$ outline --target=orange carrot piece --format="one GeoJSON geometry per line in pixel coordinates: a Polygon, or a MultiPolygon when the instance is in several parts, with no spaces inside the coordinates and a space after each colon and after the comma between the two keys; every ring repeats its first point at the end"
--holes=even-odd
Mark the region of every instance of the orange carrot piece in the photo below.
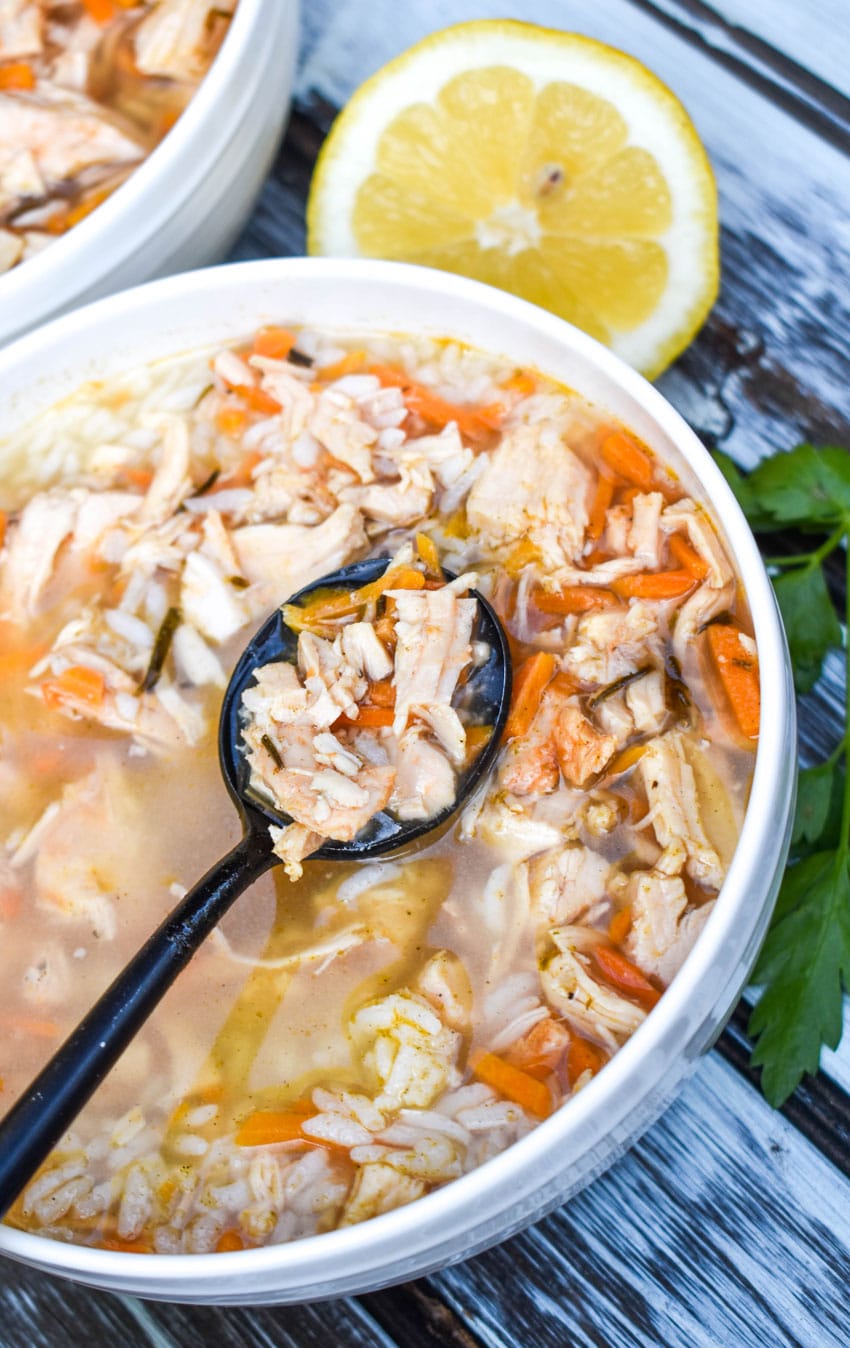
{"type": "Polygon", "coordinates": [[[648,1007],[654,1006],[661,997],[661,992],[655,988],[640,969],[619,952],[601,945],[595,948],[594,955],[596,962],[606,979],[617,988],[638,999],[648,1007]]]}
{"type": "Polygon", "coordinates": [[[514,677],[510,709],[505,728],[506,739],[526,734],[534,718],[544,691],[555,671],[555,657],[551,652],[539,651],[522,662],[514,677]]]}
{"type": "Polygon", "coordinates": [[[6,885],[0,891],[0,920],[9,921],[16,917],[22,906],[22,891],[15,885],[6,885]]]}
{"type": "Polygon", "coordinates": [[[149,487],[153,479],[153,474],[151,470],[132,466],[124,469],[123,475],[130,484],[145,490],[149,487]]]}
{"type": "Polygon", "coordinates": [[[570,1043],[570,1035],[567,1029],[551,1015],[538,1021],[526,1035],[509,1048],[506,1058],[512,1065],[538,1079],[544,1079],[558,1068],[570,1043]]]}
{"type": "Polygon", "coordinates": [[[587,537],[594,542],[600,538],[605,528],[607,512],[611,504],[615,487],[614,479],[606,474],[600,473],[590,511],[587,532],[587,537]]]}
{"type": "Polygon", "coordinates": [[[54,710],[70,698],[96,708],[102,704],[105,693],[105,679],[101,672],[82,665],[75,665],[64,671],[61,675],[44,681],[41,686],[42,695],[48,708],[54,710]]]}
{"type": "Polygon", "coordinates": [[[8,525],[8,514],[4,511],[0,510],[0,548],[3,545],[8,525]]]}
{"type": "Polygon", "coordinates": [[[504,569],[511,578],[518,578],[525,567],[541,560],[539,549],[526,537],[518,541],[509,552],[504,562],[504,569]]]}
{"type": "Polygon", "coordinates": [[[108,1250],[141,1254],[153,1254],[153,1247],[151,1243],[142,1239],[128,1240],[115,1236],[102,1239],[98,1244],[98,1248],[108,1250]]]}
{"type": "Polygon", "coordinates": [[[654,466],[650,457],[629,437],[621,432],[612,432],[604,437],[600,449],[601,456],[605,464],[624,481],[645,491],[651,489],[654,481],[654,466]]]}
{"type": "Polygon", "coordinates": [[[30,64],[25,61],[12,61],[0,67],[0,90],[31,90],[35,87],[36,81],[35,74],[30,64]]]}
{"type": "Polygon", "coordinates": [[[379,579],[356,590],[326,593],[305,606],[285,605],[283,609],[284,621],[295,630],[315,627],[358,612],[368,604],[378,600],[385,591],[396,589],[416,590],[425,588],[425,578],[422,572],[412,567],[389,568],[379,579]]]}
{"type": "Polygon", "coordinates": [[[228,1229],[223,1232],[216,1243],[215,1250],[220,1253],[225,1252],[232,1252],[244,1249],[244,1242],[240,1234],[235,1229],[228,1229]]]}
{"type": "Polygon", "coordinates": [[[225,405],[218,410],[215,420],[217,428],[220,432],[233,438],[239,437],[245,429],[247,422],[247,413],[244,408],[233,405],[225,405]]]}
{"type": "Polygon", "coordinates": [[[420,532],[416,534],[415,541],[418,554],[425,566],[427,574],[443,581],[443,575],[437,548],[434,542],[427,534],[420,532]]]}
{"type": "Polygon", "coordinates": [[[233,387],[233,392],[240,396],[253,410],[266,415],[273,415],[279,413],[282,409],[281,404],[269,394],[259,387],[251,385],[237,385],[233,387]]]}
{"type": "Polygon", "coordinates": [[[115,6],[113,0],[83,0],[83,4],[89,15],[94,21],[101,25],[105,25],[115,18],[115,6]]]}
{"type": "MultiPolygon", "coordinates": [[[[355,350],[348,353],[339,360],[318,370],[319,381],[332,382],[348,374],[360,372],[366,364],[366,352],[362,350],[355,350]]],[[[318,388],[321,389],[321,382],[318,388]]]]}
{"type": "Polygon", "coordinates": [[[590,1072],[593,1076],[604,1066],[608,1059],[600,1048],[584,1039],[572,1036],[567,1054],[567,1075],[571,1086],[586,1072],[590,1072]]]}
{"type": "Polygon", "coordinates": [[[259,330],[255,335],[252,354],[276,360],[285,360],[296,343],[296,337],[291,331],[274,325],[269,325],[259,330]]]}
{"type": "Polygon", "coordinates": [[[748,651],[741,641],[742,631],[734,625],[716,623],[706,628],[706,637],[711,655],[718,672],[726,697],[742,735],[749,739],[756,739],[759,733],[760,721],[760,690],[758,657],[754,652],[748,651]]]}
{"type": "Polygon", "coordinates": [[[301,1129],[307,1115],[293,1112],[257,1111],[246,1118],[239,1127],[235,1139],[238,1146],[259,1146],[291,1141],[308,1141],[303,1136],[301,1129]]]}
{"type": "Polygon", "coordinates": [[[394,708],[387,706],[373,706],[360,704],[358,717],[350,718],[346,716],[339,718],[345,724],[362,727],[386,727],[392,725],[394,717],[394,708]]]}
{"type": "Polygon", "coordinates": [[[11,1032],[30,1036],[34,1038],[55,1039],[60,1033],[60,1027],[55,1021],[22,1013],[8,1012],[0,1015],[0,1023],[11,1032]]]}
{"type": "Polygon", "coordinates": [[[396,698],[396,689],[391,679],[388,678],[371,683],[368,692],[368,704],[377,707],[394,707],[396,698]]]}
{"type": "Polygon", "coordinates": [[[632,923],[632,912],[630,907],[626,906],[618,911],[612,918],[608,927],[608,937],[615,946],[621,944],[628,934],[632,923]]]}
{"type": "Polygon", "coordinates": [[[611,590],[599,587],[576,585],[568,585],[557,591],[552,592],[541,590],[533,594],[533,602],[537,608],[546,613],[560,615],[570,615],[617,606],[619,601],[611,590]]]}
{"type": "Polygon", "coordinates": [[[551,1092],[545,1084],[494,1054],[485,1051],[474,1058],[471,1065],[475,1076],[483,1082],[536,1117],[543,1119],[549,1116],[553,1107],[551,1092]]]}
{"type": "Polygon", "coordinates": [[[611,587],[614,593],[625,599],[634,598],[653,600],[666,600],[685,596],[698,582],[689,570],[673,570],[675,571],[641,573],[624,576],[612,582],[611,587]]]}
{"type": "Polygon", "coordinates": [[[686,570],[698,580],[704,579],[708,572],[708,565],[681,535],[675,533],[669,537],[668,545],[671,556],[680,568],[686,570]]]}
{"type": "Polygon", "coordinates": [[[454,420],[462,434],[473,440],[479,439],[500,427],[506,414],[506,408],[498,403],[481,406],[462,406],[450,403],[429,389],[411,379],[405,372],[390,366],[373,365],[369,371],[376,375],[384,386],[400,387],[409,412],[440,429],[454,420]]]}
{"type": "Polygon", "coordinates": [[[500,385],[506,391],[515,393],[522,397],[530,396],[536,391],[537,385],[535,378],[528,371],[518,370],[500,385]]]}
{"type": "Polygon", "coordinates": [[[638,762],[646,750],[646,743],[632,745],[621,751],[609,764],[606,770],[606,775],[618,775],[628,770],[638,762]]]}
{"type": "Polygon", "coordinates": [[[214,495],[216,491],[226,490],[236,487],[246,487],[252,484],[254,470],[262,460],[262,453],[258,450],[252,450],[247,453],[236,467],[227,474],[218,479],[208,493],[208,495],[214,495]]]}

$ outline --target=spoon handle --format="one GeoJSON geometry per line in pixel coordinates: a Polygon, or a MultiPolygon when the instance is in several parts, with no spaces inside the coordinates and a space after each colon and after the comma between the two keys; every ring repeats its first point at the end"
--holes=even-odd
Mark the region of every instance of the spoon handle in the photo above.
{"type": "Polygon", "coordinates": [[[275,862],[267,829],[249,829],[241,841],[200,879],[123,969],[18,1100],[0,1124],[0,1217],[4,1214],[35,1171],[58,1142],[196,950],[238,896],[275,862]]]}

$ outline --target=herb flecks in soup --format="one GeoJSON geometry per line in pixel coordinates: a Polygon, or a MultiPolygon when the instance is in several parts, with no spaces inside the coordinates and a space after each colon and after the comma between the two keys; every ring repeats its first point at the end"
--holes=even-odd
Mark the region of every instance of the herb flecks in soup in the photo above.
{"type": "MultiPolygon", "coordinates": [[[[508,1147],[583,1087],[649,1014],[705,926],[734,849],[750,783],[758,722],[757,656],[739,583],[707,514],[648,448],[579,397],[537,373],[451,342],[264,329],[243,347],[166,363],[82,389],[3,445],[7,519],[0,574],[3,619],[0,788],[8,831],[1,863],[3,1103],[12,1100],[184,889],[238,837],[238,822],[216,769],[215,727],[226,678],[255,627],[289,594],[365,556],[420,558],[429,572],[474,573],[510,635],[514,693],[502,749],[488,777],[455,824],[412,852],[366,864],[306,860],[296,884],[279,869],[248,892],[191,963],[10,1216],[17,1225],[61,1239],[134,1251],[201,1252],[283,1241],[357,1222],[419,1197],[508,1147]]],[[[348,701],[310,729],[311,755],[326,754],[335,790],[344,792],[352,734],[366,762],[403,707],[417,755],[440,755],[438,786],[489,733],[446,716],[466,651],[440,665],[451,673],[439,711],[404,686],[428,672],[416,658],[404,671],[392,648],[411,600],[442,593],[396,585],[392,602],[333,616],[316,605],[289,614],[308,635],[345,655],[348,701]]],[[[399,762],[391,790],[422,811],[432,808],[411,764],[409,797],[399,762]]]]}
{"type": "Polygon", "coordinates": [[[0,0],[0,274],[30,257],[89,214],[117,188],[163,138],[185,108],[222,42],[236,0],[63,0],[0,0]]]}

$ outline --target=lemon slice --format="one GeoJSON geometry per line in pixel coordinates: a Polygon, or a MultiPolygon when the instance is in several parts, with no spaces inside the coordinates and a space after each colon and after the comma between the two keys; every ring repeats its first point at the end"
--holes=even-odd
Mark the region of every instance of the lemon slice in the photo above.
{"type": "Polygon", "coordinates": [[[704,149],[686,111],[668,88],[634,58],[590,38],[512,21],[488,20],[459,24],[436,33],[393,60],[362,85],[335,122],[317,163],[308,204],[308,250],[314,254],[406,260],[480,279],[536,302],[600,339],[649,377],[654,377],[687,345],[706,317],[717,292],[719,268],[715,182],[704,149]]]}

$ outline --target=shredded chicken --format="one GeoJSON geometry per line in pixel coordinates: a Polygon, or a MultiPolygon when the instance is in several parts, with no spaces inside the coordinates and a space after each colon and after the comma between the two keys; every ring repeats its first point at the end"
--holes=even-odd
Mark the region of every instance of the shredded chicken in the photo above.
{"type": "Polygon", "coordinates": [[[669,734],[650,742],[639,761],[638,768],[649,803],[649,818],[659,843],[664,850],[656,868],[667,875],[678,875],[683,869],[701,885],[718,890],[724,879],[724,870],[719,857],[706,836],[700,814],[700,806],[693,771],[686,758],[684,737],[680,734],[669,734]]]}
{"type": "Polygon", "coordinates": [[[660,871],[633,874],[629,887],[632,921],[626,944],[627,953],[644,972],[658,976],[666,984],[670,983],[684,963],[713,908],[713,900],[688,911],[688,902],[682,877],[668,875],[660,871]]]}
{"type": "Polygon", "coordinates": [[[540,426],[520,426],[507,431],[471,490],[467,502],[467,515],[470,525],[492,544],[527,538],[540,550],[544,569],[558,569],[575,561],[582,551],[588,516],[591,476],[581,461],[556,437],[548,436],[540,426]]]}

